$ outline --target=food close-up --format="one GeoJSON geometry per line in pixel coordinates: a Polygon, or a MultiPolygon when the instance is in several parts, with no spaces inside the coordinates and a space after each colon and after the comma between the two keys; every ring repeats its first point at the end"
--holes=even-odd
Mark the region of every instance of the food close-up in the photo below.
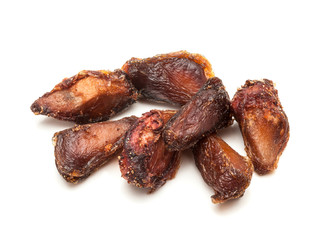
{"type": "Polygon", "coordinates": [[[104,70],[84,70],[73,76],[62,80],[51,91],[44,94],[31,105],[31,111],[37,115],[44,115],[63,121],[74,122],[76,126],[53,133],[55,164],[60,175],[69,183],[78,184],[110,161],[118,161],[119,175],[129,184],[135,187],[146,189],[148,193],[156,194],[157,190],[175,177],[183,160],[183,151],[191,151],[195,168],[199,170],[203,183],[208,185],[214,192],[210,200],[215,204],[222,204],[229,200],[242,197],[248,189],[253,179],[254,172],[261,176],[276,171],[281,156],[288,142],[290,133],[289,122],[279,98],[274,82],[266,79],[258,80],[240,80],[238,87],[242,85],[233,96],[229,94],[222,80],[215,75],[209,61],[201,54],[179,51],[146,58],[138,58],[124,59],[124,64],[114,71],[104,70]],[[138,116],[127,116],[116,120],[112,119],[120,113],[124,114],[129,106],[140,100],[170,105],[178,110],[167,110],[153,109],[138,116]],[[237,124],[238,124],[242,135],[246,156],[242,156],[223,139],[219,132],[237,124]]]}
{"type": "Polygon", "coordinates": [[[132,116],[114,121],[108,121],[89,124],[80,125],[55,133],[53,139],[53,144],[55,148],[55,155],[56,165],[59,172],[64,178],[68,182],[76,183],[80,180],[84,179],[110,160],[118,151],[122,150],[123,144],[123,139],[126,132],[138,117],[132,116]]]}
{"type": "Polygon", "coordinates": [[[163,111],[157,110],[151,110],[150,112],[146,113],[140,118],[136,122],[127,132],[124,138],[124,145],[122,153],[119,159],[120,168],[122,176],[129,183],[141,188],[145,188],[152,192],[156,190],[164,184],[167,179],[172,179],[174,176],[180,165],[180,151],[174,151],[170,152],[166,147],[162,135],[163,129],[168,121],[177,111],[167,110],[163,111]]]}
{"type": "Polygon", "coordinates": [[[258,174],[262,175],[272,171],[277,168],[278,161],[289,139],[289,122],[278,97],[278,93],[274,86],[273,82],[266,79],[259,81],[246,81],[245,85],[240,88],[236,93],[232,101],[232,107],[236,121],[238,122],[242,133],[245,145],[245,149],[255,168],[255,170],[258,174]]]}
{"type": "Polygon", "coordinates": [[[128,79],[127,75],[122,70],[115,70],[114,72],[106,71],[82,71],[72,77],[63,79],[60,83],[55,86],[50,92],[46,93],[32,104],[31,109],[35,114],[45,115],[62,120],[72,121],[80,124],[103,121],[108,119],[124,109],[136,101],[138,95],[136,90],[128,79]]]}

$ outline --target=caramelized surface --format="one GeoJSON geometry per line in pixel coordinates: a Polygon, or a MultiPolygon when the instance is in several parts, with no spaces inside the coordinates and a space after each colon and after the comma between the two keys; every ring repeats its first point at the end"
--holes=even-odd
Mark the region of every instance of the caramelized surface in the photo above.
{"type": "Polygon", "coordinates": [[[55,148],[55,159],[57,168],[59,172],[64,178],[66,181],[75,183],[89,176],[92,172],[96,170],[108,161],[116,152],[122,148],[124,134],[137,119],[134,115],[120,120],[114,121],[96,123],[81,125],[55,133],[53,140],[55,148]]]}
{"type": "Polygon", "coordinates": [[[63,120],[73,121],[77,123],[85,123],[96,122],[106,120],[136,101],[137,97],[137,91],[128,80],[125,73],[119,69],[113,72],[107,71],[82,71],[73,77],[64,79],[62,82],[55,86],[53,90],[45,94],[33,103],[30,109],[36,114],[48,115],[48,116],[63,120]]]}
{"type": "Polygon", "coordinates": [[[232,115],[230,109],[230,99],[220,79],[216,77],[209,79],[205,84],[192,98],[188,103],[181,107],[181,108],[169,121],[166,126],[163,134],[165,142],[169,150],[183,150],[192,147],[200,138],[209,133],[218,129],[226,127],[232,124],[232,115]]]}
{"type": "Polygon", "coordinates": [[[151,193],[163,185],[168,179],[172,179],[175,175],[180,163],[180,152],[169,152],[166,148],[161,133],[166,122],[174,115],[176,111],[167,111],[153,110],[144,114],[130,129],[126,134],[124,143],[124,147],[119,161],[122,177],[128,181],[129,183],[141,188],[147,188],[151,193]]]}
{"type": "Polygon", "coordinates": [[[232,100],[232,107],[235,117],[239,124],[243,137],[246,148],[245,149],[249,157],[253,162],[256,172],[260,174],[265,174],[277,168],[279,159],[289,139],[289,122],[278,97],[278,93],[274,86],[272,81],[265,79],[261,81],[246,81],[246,84],[239,89],[232,100]]]}
{"type": "Polygon", "coordinates": [[[190,100],[193,95],[198,91],[207,80],[209,78],[214,76],[209,61],[199,54],[192,54],[185,51],[180,51],[167,54],[163,54],[144,59],[132,58],[124,64],[122,68],[129,76],[133,84],[141,93],[145,98],[156,101],[180,105],[183,105],[190,100]]]}
{"type": "Polygon", "coordinates": [[[250,160],[241,156],[219,137],[214,134],[212,134],[200,140],[195,146],[193,150],[196,164],[205,182],[214,189],[215,193],[211,198],[213,203],[222,203],[228,200],[238,198],[242,196],[249,185],[251,181],[253,170],[253,166],[250,160]]]}

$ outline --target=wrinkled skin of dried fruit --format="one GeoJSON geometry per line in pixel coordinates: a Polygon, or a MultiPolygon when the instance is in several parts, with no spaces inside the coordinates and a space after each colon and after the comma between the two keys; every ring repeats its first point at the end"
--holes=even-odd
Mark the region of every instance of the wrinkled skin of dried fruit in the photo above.
{"type": "Polygon", "coordinates": [[[113,72],[100,70],[102,71],[82,71],[70,78],[65,78],[62,82],[55,86],[53,90],[45,94],[32,104],[31,109],[35,114],[40,114],[63,120],[73,121],[80,124],[89,123],[107,120],[130,105],[135,102],[138,96],[137,91],[128,79],[126,74],[122,70],[117,70],[113,72]]]}
{"type": "Polygon", "coordinates": [[[168,122],[163,133],[164,140],[169,150],[175,150],[175,151],[187,149],[191,147],[200,139],[211,132],[228,126],[233,123],[232,114],[230,108],[230,101],[229,96],[224,87],[221,80],[216,77],[209,79],[206,83],[192,98],[188,103],[181,107],[181,108],[168,122]]]}
{"type": "Polygon", "coordinates": [[[169,152],[166,148],[161,134],[165,123],[177,112],[168,110],[167,111],[151,110],[150,112],[146,113],[140,118],[139,118],[126,134],[125,138],[123,151],[119,160],[119,163],[122,176],[125,179],[130,183],[140,188],[145,188],[152,192],[156,190],[164,184],[168,180],[174,177],[180,164],[180,152],[169,152]]]}
{"type": "Polygon", "coordinates": [[[236,119],[239,124],[243,137],[247,154],[254,164],[255,170],[258,174],[262,175],[270,172],[277,168],[279,158],[286,146],[289,138],[289,122],[278,97],[278,93],[274,86],[273,82],[264,78],[262,81],[252,80],[247,80],[244,86],[237,91],[232,101],[232,108],[236,119]]]}
{"type": "Polygon", "coordinates": [[[134,116],[133,116],[114,121],[102,122],[76,126],[54,134],[53,141],[55,148],[55,160],[58,171],[63,176],[66,181],[75,183],[88,177],[91,173],[95,171],[112,158],[118,152],[123,148],[123,139],[126,132],[137,119],[138,118],[134,116]]]}
{"type": "Polygon", "coordinates": [[[181,106],[188,102],[195,93],[201,88],[208,78],[214,77],[211,66],[208,60],[198,54],[192,54],[185,51],[180,51],[167,54],[163,54],[144,59],[132,58],[124,64],[122,68],[129,76],[133,84],[141,93],[145,98],[151,100],[159,102],[164,102],[181,106]]]}
{"type": "Polygon", "coordinates": [[[218,136],[215,134],[211,134],[198,142],[193,149],[196,164],[204,180],[216,193],[211,198],[213,203],[222,203],[228,200],[238,198],[242,196],[249,185],[250,184],[253,172],[253,165],[249,159],[240,155],[218,136]]]}

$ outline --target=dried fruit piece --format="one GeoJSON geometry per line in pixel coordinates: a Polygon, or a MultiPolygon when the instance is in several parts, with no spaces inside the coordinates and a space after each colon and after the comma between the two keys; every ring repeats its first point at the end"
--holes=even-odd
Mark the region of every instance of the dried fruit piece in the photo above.
{"type": "Polygon", "coordinates": [[[122,68],[129,76],[133,84],[141,93],[145,98],[160,102],[165,102],[173,104],[182,105],[189,101],[194,94],[198,91],[207,80],[209,78],[214,77],[209,61],[199,54],[192,54],[185,51],[180,51],[167,54],[163,54],[144,59],[132,58],[124,64],[122,68]]]}
{"type": "Polygon", "coordinates": [[[196,164],[204,180],[216,192],[211,198],[213,203],[222,203],[228,200],[238,198],[242,196],[249,185],[250,184],[253,172],[253,165],[249,159],[240,155],[218,136],[214,134],[211,134],[198,142],[193,149],[196,164]]]}
{"type": "Polygon", "coordinates": [[[266,79],[260,81],[254,80],[255,81],[247,80],[244,86],[237,91],[232,101],[232,107],[235,117],[239,124],[243,137],[247,154],[254,164],[255,170],[258,174],[265,174],[276,169],[280,157],[287,144],[289,137],[289,122],[278,97],[278,93],[274,86],[273,82],[266,79]]]}
{"type": "Polygon", "coordinates": [[[169,179],[173,178],[180,164],[180,152],[169,152],[166,148],[161,134],[165,123],[177,112],[168,110],[167,111],[153,110],[140,117],[126,134],[125,138],[123,151],[119,160],[120,168],[122,175],[129,183],[141,188],[147,188],[151,193],[163,185],[169,179]]]}
{"type": "Polygon", "coordinates": [[[31,109],[35,114],[41,114],[63,120],[73,121],[81,124],[102,121],[106,120],[136,101],[137,97],[137,91],[127,78],[126,74],[122,70],[117,70],[113,72],[100,70],[102,71],[82,71],[70,78],[66,78],[60,83],[56,85],[52,91],[45,94],[32,104],[31,109]]]}
{"type": "Polygon", "coordinates": [[[55,148],[55,159],[57,168],[59,172],[64,178],[68,182],[76,183],[80,180],[84,179],[112,158],[116,152],[122,149],[124,134],[138,118],[134,116],[130,116],[116,121],[110,121],[76,126],[54,134],[53,141],[55,148]]]}
{"type": "Polygon", "coordinates": [[[230,101],[229,96],[224,87],[222,82],[219,78],[215,77],[209,79],[206,83],[192,98],[188,103],[181,107],[181,108],[170,120],[167,124],[163,133],[164,140],[169,150],[176,150],[174,151],[183,150],[192,147],[197,141],[207,134],[218,129],[226,127],[232,124],[233,122],[230,106],[230,101]]]}

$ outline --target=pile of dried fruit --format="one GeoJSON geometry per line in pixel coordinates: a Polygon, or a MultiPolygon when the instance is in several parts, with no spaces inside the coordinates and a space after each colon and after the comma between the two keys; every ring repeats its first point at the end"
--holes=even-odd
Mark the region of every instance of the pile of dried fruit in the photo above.
{"type": "Polygon", "coordinates": [[[179,167],[181,151],[192,148],[196,164],[204,180],[216,192],[212,197],[212,203],[221,203],[227,200],[241,197],[250,183],[254,169],[260,175],[265,174],[277,168],[278,161],[289,139],[289,124],[280,102],[272,81],[266,79],[260,80],[248,80],[236,93],[231,101],[221,80],[215,76],[207,59],[198,54],[191,54],[185,51],[181,51],[143,59],[132,58],[124,64],[121,70],[109,71],[82,71],[70,78],[65,79],[33,103],[30,109],[36,114],[41,114],[63,120],[73,121],[79,124],[74,127],[54,134],[55,158],[57,169],[66,181],[74,183],[84,179],[112,158],[120,153],[119,162],[122,177],[135,186],[149,189],[150,193],[165,184],[166,180],[173,178],[179,167]],[[133,116],[114,121],[105,121],[141,98],[154,101],[170,103],[181,107],[178,111],[170,110],[152,110],[139,117],[133,116]],[[233,116],[239,124],[248,157],[241,156],[217,135],[217,130],[233,125],[233,116]]]}

